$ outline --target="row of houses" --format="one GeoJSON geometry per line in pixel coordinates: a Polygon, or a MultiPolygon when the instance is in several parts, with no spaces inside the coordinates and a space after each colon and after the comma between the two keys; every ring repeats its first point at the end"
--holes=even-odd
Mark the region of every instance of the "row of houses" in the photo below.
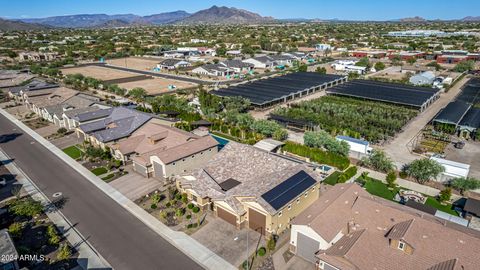
{"type": "Polygon", "coordinates": [[[36,81],[36,83],[10,89],[9,94],[39,116],[60,128],[65,128],[76,133],[78,137],[94,146],[110,151],[114,157],[126,164],[133,164],[133,170],[146,177],[155,177],[159,179],[164,179],[197,168],[218,151],[218,142],[207,133],[201,136],[186,132],[172,127],[174,121],[162,118],[133,109],[125,107],[111,107],[105,104],[97,97],[84,94],[75,90],[44,82],[36,81]]]}
{"type": "Polygon", "coordinates": [[[407,61],[411,59],[421,59],[434,60],[442,64],[456,64],[463,61],[480,61],[480,53],[470,53],[466,51],[454,50],[447,50],[439,52],[435,52],[429,53],[417,51],[404,51],[400,52],[392,51],[365,50],[358,50],[356,51],[350,51],[349,56],[360,58],[374,58],[378,59],[385,58],[393,59],[398,58],[403,61],[407,61]]]}

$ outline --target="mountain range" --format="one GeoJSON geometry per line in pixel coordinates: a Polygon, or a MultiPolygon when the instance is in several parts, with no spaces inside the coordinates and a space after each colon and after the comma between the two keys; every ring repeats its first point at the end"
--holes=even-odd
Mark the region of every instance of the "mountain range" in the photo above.
{"type": "MultiPolygon", "coordinates": [[[[30,30],[54,28],[104,28],[123,27],[153,25],[176,24],[186,25],[195,24],[254,24],[274,22],[299,22],[303,21],[308,22],[329,22],[338,20],[302,19],[287,19],[277,20],[272,17],[264,17],[256,13],[241,9],[225,7],[213,6],[211,8],[199,11],[192,14],[182,10],[143,16],[132,14],[118,14],[114,15],[100,14],[84,14],[61,16],[57,16],[42,18],[34,18],[11,20],[0,19],[0,30],[6,31],[13,30],[30,30]]],[[[416,17],[406,18],[391,21],[415,23],[420,23],[430,21],[421,17],[415,16],[416,17]]],[[[474,22],[480,22],[480,17],[469,16],[455,21],[474,22]]]]}

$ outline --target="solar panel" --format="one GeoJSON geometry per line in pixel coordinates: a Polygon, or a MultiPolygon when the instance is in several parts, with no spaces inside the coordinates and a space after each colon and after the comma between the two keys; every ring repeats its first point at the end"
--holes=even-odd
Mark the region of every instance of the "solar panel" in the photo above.
{"type": "Polygon", "coordinates": [[[272,206],[275,210],[279,210],[289,202],[295,198],[316,183],[317,181],[304,171],[302,170],[296,174],[281,183],[261,196],[264,200],[272,206]]]}
{"type": "Polygon", "coordinates": [[[249,99],[253,105],[263,105],[267,103],[279,100],[287,96],[293,95],[314,87],[334,82],[334,81],[344,77],[345,76],[319,74],[311,72],[298,72],[296,73],[291,73],[283,76],[259,80],[252,82],[214,91],[211,92],[216,95],[225,97],[236,96],[240,96],[249,99]]]}
{"type": "Polygon", "coordinates": [[[408,86],[399,84],[362,80],[355,80],[328,90],[329,93],[339,95],[366,99],[415,107],[421,107],[430,99],[437,94],[438,89],[433,89],[421,87],[408,86]]]}
{"type": "Polygon", "coordinates": [[[227,191],[241,184],[242,183],[232,178],[230,178],[220,183],[219,185],[223,191],[227,191]]]}

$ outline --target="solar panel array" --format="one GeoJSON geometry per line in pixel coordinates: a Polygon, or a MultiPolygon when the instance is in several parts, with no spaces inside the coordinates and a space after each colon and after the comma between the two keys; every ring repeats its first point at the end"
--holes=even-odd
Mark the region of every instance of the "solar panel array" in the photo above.
{"type": "Polygon", "coordinates": [[[268,203],[276,210],[280,209],[299,195],[312,186],[317,182],[312,177],[303,170],[296,174],[281,183],[261,196],[264,200],[268,203]]]}
{"type": "Polygon", "coordinates": [[[327,90],[327,92],[332,94],[353,97],[402,105],[417,107],[421,107],[434,96],[436,95],[439,89],[411,86],[399,84],[364,80],[354,80],[327,90]]]}
{"type": "Polygon", "coordinates": [[[458,125],[459,123],[463,126],[468,126],[472,127],[477,128],[480,119],[478,119],[480,116],[474,109],[475,105],[480,103],[480,79],[474,78],[469,80],[463,89],[461,93],[457,96],[456,100],[451,102],[435,117],[433,121],[443,123],[448,123],[458,125]],[[462,118],[466,118],[465,120],[462,118]]]}
{"type": "Polygon", "coordinates": [[[295,73],[291,73],[283,76],[259,80],[252,82],[210,92],[216,95],[225,97],[238,96],[249,99],[253,105],[263,105],[306,90],[307,89],[329,83],[344,77],[344,76],[321,74],[310,72],[299,72],[295,73]]]}

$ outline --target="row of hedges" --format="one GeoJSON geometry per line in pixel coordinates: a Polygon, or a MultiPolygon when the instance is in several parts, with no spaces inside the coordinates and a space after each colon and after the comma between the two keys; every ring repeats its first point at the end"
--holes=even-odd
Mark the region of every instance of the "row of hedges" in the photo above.
{"type": "Polygon", "coordinates": [[[341,170],[345,170],[350,165],[350,161],[347,157],[330,152],[327,152],[317,148],[311,148],[307,146],[289,141],[288,140],[284,146],[283,145],[283,150],[293,154],[309,158],[311,161],[322,164],[333,166],[341,170]]]}
{"type": "Polygon", "coordinates": [[[334,185],[340,183],[344,183],[348,180],[350,179],[357,174],[357,167],[355,166],[351,166],[353,167],[349,167],[346,171],[342,173],[337,171],[332,174],[323,181],[323,183],[331,185],[334,185]]]}

